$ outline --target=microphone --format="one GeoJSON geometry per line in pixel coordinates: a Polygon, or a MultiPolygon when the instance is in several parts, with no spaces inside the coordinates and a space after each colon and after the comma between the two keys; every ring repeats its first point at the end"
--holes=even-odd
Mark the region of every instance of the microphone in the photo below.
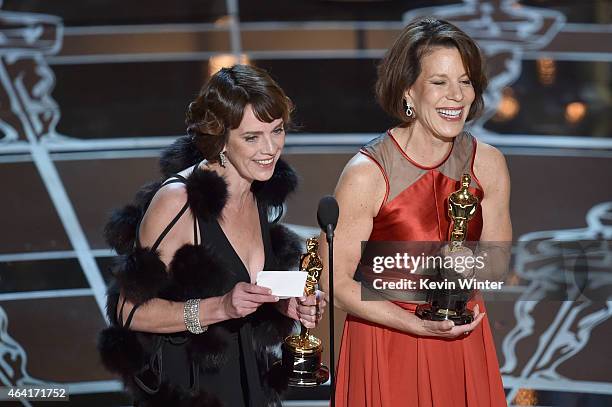
{"type": "Polygon", "coordinates": [[[326,234],[326,239],[328,243],[332,242],[339,215],[339,209],[337,201],[333,196],[327,195],[320,200],[317,212],[317,218],[319,226],[326,234]]]}
{"type": "Polygon", "coordinates": [[[337,225],[339,214],[339,207],[335,198],[329,195],[324,197],[320,200],[317,212],[317,218],[319,226],[326,234],[326,238],[328,246],[328,267],[329,297],[329,310],[330,354],[330,406],[335,407],[335,359],[334,310],[333,272],[334,263],[333,258],[334,251],[333,246],[334,231],[337,225]]]}

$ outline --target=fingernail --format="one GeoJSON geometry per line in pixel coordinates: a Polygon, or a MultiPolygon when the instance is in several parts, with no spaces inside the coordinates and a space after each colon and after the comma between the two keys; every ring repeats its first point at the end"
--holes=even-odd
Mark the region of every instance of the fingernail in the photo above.
{"type": "Polygon", "coordinates": [[[277,296],[275,296],[274,299],[275,301],[279,301],[279,297],[277,296]]]}

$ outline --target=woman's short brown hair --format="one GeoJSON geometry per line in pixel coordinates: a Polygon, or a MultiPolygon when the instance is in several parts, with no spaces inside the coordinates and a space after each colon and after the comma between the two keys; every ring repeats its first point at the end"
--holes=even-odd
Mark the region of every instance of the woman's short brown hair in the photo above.
{"type": "Polygon", "coordinates": [[[187,132],[204,158],[211,162],[217,162],[229,136],[229,130],[238,128],[242,120],[246,106],[251,105],[255,116],[261,121],[269,123],[281,117],[287,127],[290,123],[290,116],[293,109],[293,104],[280,87],[268,74],[265,70],[250,65],[235,65],[229,68],[223,68],[212,76],[201,90],[197,98],[189,104],[186,116],[187,132]]]}
{"type": "Polygon", "coordinates": [[[487,80],[484,67],[484,62],[479,48],[473,39],[454,25],[446,21],[433,18],[427,18],[410,23],[405,27],[378,66],[378,78],[376,84],[376,94],[379,104],[387,113],[405,123],[409,121],[405,113],[404,91],[415,83],[421,71],[421,62],[423,57],[436,47],[455,47],[461,55],[462,60],[475,92],[475,98],[467,117],[468,121],[478,116],[484,108],[483,93],[487,85],[487,80]]]}

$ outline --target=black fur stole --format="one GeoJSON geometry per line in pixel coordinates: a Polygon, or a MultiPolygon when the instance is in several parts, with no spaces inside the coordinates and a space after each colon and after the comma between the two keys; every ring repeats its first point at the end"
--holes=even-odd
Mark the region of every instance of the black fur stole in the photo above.
{"type": "MultiPolygon", "coordinates": [[[[149,370],[157,352],[162,335],[135,332],[121,326],[116,319],[119,291],[133,303],[142,304],[153,298],[163,298],[176,301],[184,301],[190,298],[206,298],[225,294],[224,282],[219,277],[231,273],[208,245],[186,245],[179,249],[167,269],[155,251],[135,246],[137,227],[162,182],[146,184],[137,194],[132,203],[113,213],[105,229],[106,241],[120,254],[113,272],[115,278],[109,289],[107,303],[107,314],[113,325],[100,333],[98,345],[103,364],[109,370],[122,376],[126,384],[137,397],[144,394],[136,388],[134,378],[149,370]]],[[[268,369],[276,358],[271,349],[293,330],[295,323],[268,304],[247,318],[253,331],[251,346],[255,352],[267,400],[270,405],[277,403],[279,385],[268,381],[268,369]]],[[[227,200],[227,186],[225,180],[212,171],[197,169],[187,178],[186,187],[189,205],[194,214],[204,220],[219,216],[227,200]]],[[[184,333],[187,343],[186,347],[189,357],[197,361],[203,370],[214,372],[225,362],[229,327],[234,321],[209,326],[207,333],[199,335],[184,333]]],[[[257,198],[268,210],[281,207],[288,194],[294,191],[297,185],[297,177],[291,168],[279,159],[272,178],[265,182],[254,182],[252,189],[257,198]]],[[[274,265],[279,269],[297,269],[301,247],[299,237],[280,224],[271,224],[270,229],[274,265]]],[[[154,398],[145,395],[142,399],[143,405],[185,405],[220,406],[219,400],[203,392],[193,393],[162,381],[154,398]]],[[[167,177],[200,161],[201,157],[186,137],[181,137],[163,153],[160,162],[162,174],[167,177]]]]}

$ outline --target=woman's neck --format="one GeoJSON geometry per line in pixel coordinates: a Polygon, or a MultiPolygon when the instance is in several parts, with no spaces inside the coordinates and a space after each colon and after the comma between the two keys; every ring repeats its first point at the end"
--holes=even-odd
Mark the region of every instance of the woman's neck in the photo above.
{"type": "Polygon", "coordinates": [[[424,165],[432,165],[441,161],[448,153],[452,145],[454,139],[442,137],[425,128],[418,121],[406,127],[398,127],[393,130],[393,134],[406,153],[412,158],[424,165]]]}
{"type": "Polygon", "coordinates": [[[238,212],[252,204],[254,201],[254,196],[251,190],[252,181],[244,179],[230,163],[224,168],[217,163],[205,163],[205,168],[207,168],[214,171],[225,179],[227,185],[228,197],[226,207],[232,211],[236,211],[238,212]]]}

